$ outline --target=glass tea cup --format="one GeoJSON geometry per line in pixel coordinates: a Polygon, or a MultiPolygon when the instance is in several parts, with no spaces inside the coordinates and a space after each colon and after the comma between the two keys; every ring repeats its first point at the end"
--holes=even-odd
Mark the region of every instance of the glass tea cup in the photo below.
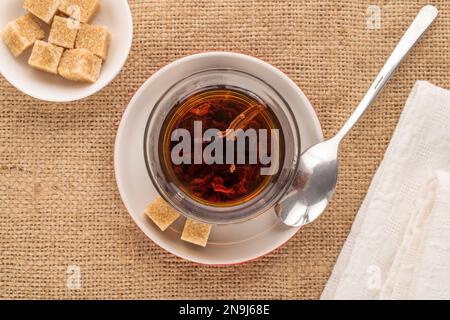
{"type": "Polygon", "coordinates": [[[161,95],[150,115],[146,127],[144,139],[144,154],[146,166],[150,177],[160,195],[179,212],[188,217],[212,224],[226,224],[242,222],[252,219],[272,208],[286,193],[292,184],[296,174],[301,147],[300,132],[298,125],[291,108],[286,101],[271,85],[259,78],[248,73],[228,68],[224,69],[214,68],[196,72],[177,82],[161,95]],[[252,97],[268,108],[278,124],[283,145],[275,158],[278,168],[277,172],[269,177],[261,190],[242,201],[213,203],[202,201],[187,191],[168,169],[168,164],[161,155],[167,151],[163,148],[166,134],[167,119],[173,116],[174,110],[182,101],[196,93],[219,88],[232,89],[252,97]]]}

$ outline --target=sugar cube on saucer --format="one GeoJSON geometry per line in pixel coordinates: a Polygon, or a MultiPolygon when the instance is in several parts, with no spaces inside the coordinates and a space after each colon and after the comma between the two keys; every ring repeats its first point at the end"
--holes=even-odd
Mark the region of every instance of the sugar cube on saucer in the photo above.
{"type": "Polygon", "coordinates": [[[61,3],[58,9],[65,14],[84,23],[89,22],[92,17],[96,14],[100,7],[100,0],[61,0],[61,3]]]}
{"type": "Polygon", "coordinates": [[[62,56],[64,49],[46,42],[38,40],[35,43],[30,57],[28,62],[30,66],[43,71],[53,74],[58,74],[58,66],[62,56]]]}
{"type": "Polygon", "coordinates": [[[158,197],[144,210],[145,214],[163,231],[167,229],[172,223],[180,217],[180,214],[174,209],[162,198],[158,197]]]}
{"type": "Polygon", "coordinates": [[[31,13],[43,21],[49,24],[56,13],[58,9],[60,4],[60,0],[25,0],[24,5],[23,3],[23,8],[31,13]]]}
{"type": "Polygon", "coordinates": [[[14,21],[8,23],[2,34],[2,38],[5,43],[8,47],[14,56],[18,56],[34,44],[36,40],[40,40],[44,38],[45,34],[43,30],[37,21],[29,14],[20,17],[14,21]]]}
{"type": "Polygon", "coordinates": [[[86,49],[70,49],[65,51],[61,59],[60,64],[58,69],[58,73],[63,77],[67,79],[75,81],[88,82],[92,83],[98,80],[102,64],[102,60],[86,49]]]}
{"type": "Polygon", "coordinates": [[[80,26],[79,22],[74,20],[70,18],[66,18],[58,16],[55,16],[52,24],[49,36],[49,42],[55,45],[70,49],[74,48],[76,39],[80,26]]]}
{"type": "Polygon", "coordinates": [[[187,218],[182,234],[181,239],[188,242],[201,246],[205,247],[207,243],[211,229],[211,225],[197,221],[187,218]]]}
{"type": "Polygon", "coordinates": [[[82,48],[90,50],[93,53],[104,60],[107,58],[110,40],[110,34],[107,27],[84,24],[82,24],[77,37],[75,48],[82,48]]]}

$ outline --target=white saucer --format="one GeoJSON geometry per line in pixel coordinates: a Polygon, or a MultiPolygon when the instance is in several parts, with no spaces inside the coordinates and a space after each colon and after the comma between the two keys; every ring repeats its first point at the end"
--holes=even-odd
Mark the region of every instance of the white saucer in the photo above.
{"type": "MultiPolygon", "coordinates": [[[[108,57],[103,65],[98,81],[92,84],[73,82],[60,77],[37,70],[27,64],[31,53],[31,48],[17,58],[13,56],[0,37],[0,72],[11,84],[24,93],[37,99],[55,102],[66,102],[78,100],[89,96],[99,91],[111,82],[119,73],[127,60],[131,48],[133,33],[133,25],[131,13],[127,0],[102,0],[100,9],[90,24],[107,26],[111,35],[111,40],[108,57]]],[[[0,34],[9,22],[27,13],[22,7],[24,0],[2,0],[0,12],[0,34]]],[[[41,23],[48,36],[49,27],[42,22],[41,23]]]]}
{"type": "Polygon", "coordinates": [[[277,248],[290,239],[299,229],[284,226],[277,218],[273,209],[250,221],[226,226],[213,226],[207,247],[203,248],[180,240],[184,219],[180,219],[163,233],[143,213],[146,206],[158,195],[146,170],[143,151],[144,130],[151,110],[160,96],[177,81],[198,71],[213,68],[228,68],[237,69],[252,74],[273,86],[293,108],[294,114],[299,123],[303,150],[323,140],[320,124],[310,102],[298,87],[284,74],[274,67],[258,59],[241,54],[218,52],[209,52],[186,57],[169,64],[149,78],[134,96],[124,114],[118,131],[115,148],[115,168],[117,184],[123,201],[131,216],[144,233],[158,245],[177,256],[198,263],[219,265],[241,263],[260,257],[277,248]]]}

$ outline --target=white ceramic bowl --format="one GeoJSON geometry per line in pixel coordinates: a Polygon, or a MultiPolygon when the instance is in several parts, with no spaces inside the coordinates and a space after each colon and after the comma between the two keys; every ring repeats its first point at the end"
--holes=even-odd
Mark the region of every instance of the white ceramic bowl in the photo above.
{"type": "MultiPolygon", "coordinates": [[[[126,61],[131,48],[133,33],[133,25],[131,13],[127,0],[101,0],[101,9],[90,23],[107,26],[111,34],[111,41],[108,58],[102,68],[99,80],[92,84],[72,82],[61,77],[49,74],[35,69],[27,64],[31,52],[31,48],[17,58],[13,56],[5,44],[0,38],[0,72],[11,84],[24,93],[37,99],[55,102],[66,102],[78,100],[89,96],[99,91],[111,82],[119,73],[126,61]]],[[[2,0],[0,12],[0,30],[2,31],[9,22],[26,13],[22,8],[23,0],[2,0]]],[[[48,36],[48,27],[46,31],[48,36]]]]}
{"type": "Polygon", "coordinates": [[[221,52],[211,52],[189,56],[176,61],[164,67],[147,80],[134,96],[124,114],[118,130],[115,148],[115,170],[118,187],[123,201],[132,218],[147,236],[164,249],[182,258],[204,264],[222,265],[246,262],[271,252],[290,239],[300,229],[287,227],[280,222],[272,209],[251,220],[234,224],[213,226],[208,244],[205,248],[182,241],[180,237],[184,222],[181,217],[163,233],[144,215],[144,209],[158,194],[147,172],[144,157],[144,137],[146,124],[150,114],[158,100],[169,88],[180,80],[202,70],[222,68],[238,70],[252,74],[272,86],[292,107],[292,111],[299,125],[302,151],[323,140],[320,124],[310,103],[299,87],[282,72],[269,64],[256,58],[240,54],[221,52]]]}

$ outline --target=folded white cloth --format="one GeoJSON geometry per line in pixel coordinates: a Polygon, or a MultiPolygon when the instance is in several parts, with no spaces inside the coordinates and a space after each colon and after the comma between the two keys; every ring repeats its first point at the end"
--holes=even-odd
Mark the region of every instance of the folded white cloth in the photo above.
{"type": "Polygon", "coordinates": [[[450,92],[424,81],[419,81],[415,85],[403,111],[398,124],[383,160],[375,175],[368,191],[321,298],[326,299],[450,299],[450,92]]]}

